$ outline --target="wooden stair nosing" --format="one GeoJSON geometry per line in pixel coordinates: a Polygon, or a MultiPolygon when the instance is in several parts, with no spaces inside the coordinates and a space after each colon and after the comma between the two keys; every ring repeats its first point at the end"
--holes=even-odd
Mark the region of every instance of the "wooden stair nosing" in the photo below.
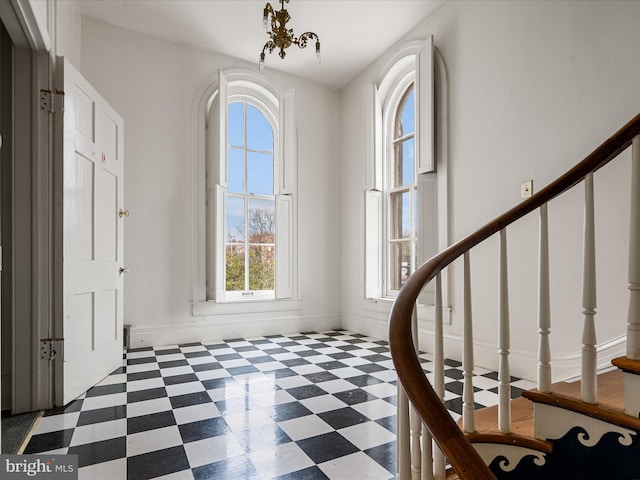
{"type": "Polygon", "coordinates": [[[464,434],[471,443],[484,443],[510,445],[527,448],[546,453],[551,453],[553,449],[553,443],[546,441],[537,439],[532,437],[519,435],[512,433],[504,433],[496,431],[497,432],[478,432],[464,434]]]}
{"type": "Polygon", "coordinates": [[[624,356],[622,357],[618,357],[612,360],[611,363],[623,371],[629,373],[631,373],[640,375],[640,360],[634,360],[624,356]]]}

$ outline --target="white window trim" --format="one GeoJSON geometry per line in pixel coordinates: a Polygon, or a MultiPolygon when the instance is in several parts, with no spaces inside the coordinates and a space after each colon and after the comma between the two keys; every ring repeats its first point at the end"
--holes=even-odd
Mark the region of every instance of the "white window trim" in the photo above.
{"type": "MultiPolygon", "coordinates": [[[[390,59],[376,85],[367,85],[364,92],[365,142],[364,188],[365,216],[365,247],[364,270],[365,279],[364,308],[369,311],[389,314],[394,298],[385,296],[381,277],[386,274],[385,259],[386,251],[382,233],[377,241],[371,232],[380,228],[387,220],[382,211],[382,170],[384,165],[382,152],[386,145],[381,142],[383,122],[381,101],[385,104],[385,115],[392,114],[387,107],[392,92],[404,78],[408,83],[411,72],[417,72],[416,85],[427,78],[433,87],[426,96],[417,92],[416,111],[425,111],[425,99],[429,97],[434,112],[433,121],[428,134],[424,134],[425,122],[416,118],[416,137],[420,137],[416,146],[416,156],[420,155],[419,142],[427,138],[432,147],[432,165],[425,169],[424,162],[418,166],[419,178],[427,172],[423,180],[429,178],[436,187],[436,192],[426,192],[430,196],[436,195],[436,211],[420,213],[422,217],[430,215],[436,219],[437,228],[435,246],[438,251],[449,246],[448,199],[448,83],[445,65],[442,56],[430,37],[425,41],[412,42],[404,46],[390,59]],[[429,48],[433,50],[430,62],[416,61],[416,54],[429,48]]],[[[442,272],[443,298],[443,316],[445,324],[450,324],[450,282],[447,270],[442,272]]],[[[418,309],[418,315],[421,320],[434,321],[433,306],[421,304],[418,309]]],[[[424,236],[419,234],[419,264],[427,254],[423,244],[424,236]]]]}
{"type": "MultiPolygon", "coordinates": [[[[295,126],[295,90],[290,90],[281,95],[262,75],[239,69],[231,69],[210,79],[193,105],[191,116],[192,145],[193,217],[194,232],[192,242],[192,316],[226,315],[232,313],[250,313],[280,311],[299,311],[302,305],[298,297],[297,246],[297,203],[296,199],[297,181],[297,144],[295,126]],[[240,301],[230,298],[223,302],[207,299],[206,277],[207,273],[207,236],[212,234],[213,225],[208,225],[206,201],[215,201],[207,196],[206,161],[206,135],[205,120],[214,98],[222,87],[226,87],[232,82],[231,94],[237,97],[250,92],[252,100],[261,102],[272,115],[279,128],[273,130],[276,137],[275,148],[280,150],[285,169],[274,171],[274,183],[278,185],[276,204],[279,197],[286,198],[286,216],[291,226],[287,239],[290,260],[286,268],[290,276],[285,286],[277,287],[276,299],[244,298],[240,301]]],[[[218,177],[218,196],[226,186],[226,168],[218,177]]],[[[283,255],[276,243],[276,256],[283,255]]],[[[279,229],[287,227],[280,224],[279,229]]],[[[226,128],[223,136],[226,140],[226,128]]]]}

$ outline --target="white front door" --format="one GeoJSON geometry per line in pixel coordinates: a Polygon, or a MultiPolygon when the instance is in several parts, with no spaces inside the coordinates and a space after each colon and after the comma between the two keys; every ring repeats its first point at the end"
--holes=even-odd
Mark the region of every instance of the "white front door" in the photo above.
{"type": "Polygon", "coordinates": [[[66,404],[80,395],[122,365],[123,345],[123,274],[119,271],[123,264],[123,229],[125,217],[118,214],[123,208],[123,120],[67,60],[59,57],[57,65],[57,87],[64,91],[63,140],[63,299],[62,312],[63,354],[62,382],[56,378],[56,404],[66,404]]]}

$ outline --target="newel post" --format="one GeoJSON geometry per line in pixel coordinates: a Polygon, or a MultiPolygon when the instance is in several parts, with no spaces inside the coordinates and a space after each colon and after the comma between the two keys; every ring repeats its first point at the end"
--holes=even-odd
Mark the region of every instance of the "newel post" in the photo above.
{"type": "Polygon", "coordinates": [[[629,273],[629,303],[627,333],[627,358],[634,360],[640,360],[640,135],[634,138],[632,142],[631,202],[630,209],[631,214],[630,223],[629,273]]]}

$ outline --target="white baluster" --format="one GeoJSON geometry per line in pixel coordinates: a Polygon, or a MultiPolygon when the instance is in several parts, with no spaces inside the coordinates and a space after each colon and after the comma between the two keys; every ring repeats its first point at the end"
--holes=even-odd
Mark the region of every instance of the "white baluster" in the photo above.
{"type": "Polygon", "coordinates": [[[596,280],[594,202],[593,172],[585,176],[585,203],[583,281],[583,300],[584,328],[583,332],[581,396],[583,401],[593,404],[597,403],[597,382],[596,375],[597,359],[595,326],[596,300],[596,280]]]}
{"type": "Polygon", "coordinates": [[[398,473],[397,478],[401,480],[407,480],[411,478],[411,461],[409,417],[409,400],[399,380],[397,384],[398,390],[397,419],[397,467],[398,473]]]}
{"type": "Polygon", "coordinates": [[[628,314],[627,337],[627,358],[634,360],[640,360],[640,136],[636,136],[633,140],[632,145],[631,204],[629,266],[629,284],[628,288],[630,292],[628,314]]]}
{"type": "Polygon", "coordinates": [[[549,252],[548,221],[547,204],[545,203],[540,208],[539,255],[538,286],[538,327],[539,337],[538,354],[537,387],[541,392],[550,393],[552,380],[551,369],[550,334],[551,319],[550,314],[549,273],[549,252]]]}
{"type": "MultiPolygon", "coordinates": [[[[411,404],[410,411],[411,445],[411,464],[412,480],[420,480],[421,475],[422,459],[421,439],[422,435],[422,421],[411,404]]],[[[417,315],[417,305],[413,306],[411,321],[413,342],[415,351],[419,356],[419,345],[417,315]]]]}
{"type": "Polygon", "coordinates": [[[425,425],[423,427],[424,433],[422,447],[422,475],[421,480],[434,480],[433,461],[433,453],[432,446],[434,442],[432,437],[425,425]]]}
{"type": "Polygon", "coordinates": [[[499,381],[498,390],[499,396],[498,413],[498,428],[501,433],[511,433],[511,394],[509,361],[510,345],[508,282],[507,253],[507,244],[506,229],[502,229],[500,232],[499,301],[499,360],[498,375],[499,381]]]}
{"type": "MultiPolygon", "coordinates": [[[[442,298],[441,276],[439,272],[435,279],[435,308],[434,331],[434,352],[433,356],[434,372],[434,390],[441,400],[444,401],[444,352],[443,339],[444,335],[443,328],[442,298]]],[[[438,446],[434,444],[433,451],[435,480],[445,480],[446,476],[446,467],[445,456],[438,446]]]]}
{"type": "Polygon", "coordinates": [[[464,306],[463,345],[463,373],[464,377],[463,394],[463,406],[462,410],[463,422],[463,429],[465,433],[475,433],[474,403],[473,380],[473,370],[474,366],[473,349],[472,316],[471,300],[470,271],[469,252],[464,252],[464,284],[463,288],[464,306]]]}

